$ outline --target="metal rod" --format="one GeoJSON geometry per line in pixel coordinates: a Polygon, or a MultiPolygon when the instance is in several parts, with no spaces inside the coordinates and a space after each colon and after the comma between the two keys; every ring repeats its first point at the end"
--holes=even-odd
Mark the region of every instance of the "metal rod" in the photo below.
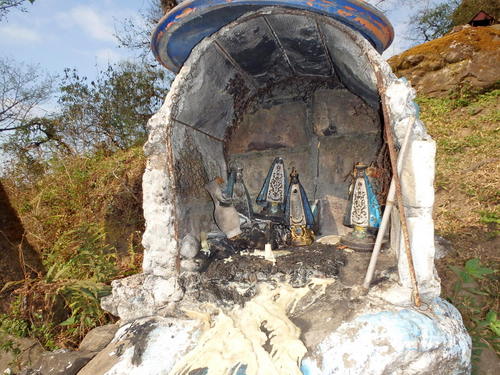
{"type": "Polygon", "coordinates": [[[385,88],[382,87],[383,79],[380,71],[377,71],[376,74],[379,92],[380,92],[385,132],[393,174],[397,204],[400,220],[401,227],[404,239],[405,252],[407,258],[410,277],[413,289],[413,299],[416,306],[420,307],[421,303],[413,260],[409,235],[406,213],[402,197],[401,183],[397,167],[397,156],[391,126],[390,118],[386,101],[385,88]]]}
{"type": "Polygon", "coordinates": [[[245,81],[251,85],[254,90],[258,88],[259,86],[254,77],[249,74],[246,70],[242,68],[239,64],[223,46],[215,39],[214,44],[216,48],[223,56],[238,72],[243,77],[245,81]]]}
{"type": "Polygon", "coordinates": [[[214,136],[202,130],[184,122],[179,120],[175,118],[173,118],[174,121],[180,124],[202,134],[216,141],[224,143],[225,142],[224,140],[214,136]]]}
{"type": "MultiPolygon", "coordinates": [[[[378,257],[380,252],[383,239],[386,232],[392,210],[394,204],[395,192],[395,184],[394,177],[391,181],[387,197],[386,204],[378,233],[376,239],[374,247],[363,285],[363,288],[367,290],[369,287],[373,278],[374,273],[378,257]]],[[[412,117],[406,131],[405,137],[402,143],[398,157],[397,168],[398,174],[401,174],[408,144],[415,122],[415,118],[412,117]]]]}

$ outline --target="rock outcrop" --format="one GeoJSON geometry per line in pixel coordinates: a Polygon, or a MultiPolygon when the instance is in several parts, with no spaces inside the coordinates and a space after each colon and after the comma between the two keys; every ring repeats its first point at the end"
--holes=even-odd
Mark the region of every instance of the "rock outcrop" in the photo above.
{"type": "Polygon", "coordinates": [[[407,78],[419,94],[433,97],[442,96],[461,89],[470,89],[474,91],[480,91],[489,89],[499,84],[500,78],[500,32],[500,24],[487,27],[473,27],[466,25],[457,28],[443,37],[417,46],[389,59],[389,63],[397,76],[407,78]]]}
{"type": "MultiPolygon", "coordinates": [[[[40,256],[29,243],[25,236],[25,230],[22,223],[15,210],[12,206],[6,191],[0,182],[0,283],[0,290],[7,282],[22,280],[26,277],[34,276],[37,272],[42,272],[43,268],[40,256]]],[[[7,310],[8,298],[4,298],[0,303],[0,311],[7,310]]],[[[4,295],[7,295],[9,289],[6,289],[4,295]]]]}
{"type": "Polygon", "coordinates": [[[51,352],[45,352],[37,339],[20,338],[0,333],[0,342],[3,346],[3,350],[0,351],[0,370],[1,374],[37,375],[76,375],[92,359],[99,353],[105,349],[114,337],[119,325],[109,324],[94,329],[89,332],[79,346],[78,350],[73,351],[65,349],[61,349],[51,352]],[[18,368],[23,371],[17,372],[18,368]]]}

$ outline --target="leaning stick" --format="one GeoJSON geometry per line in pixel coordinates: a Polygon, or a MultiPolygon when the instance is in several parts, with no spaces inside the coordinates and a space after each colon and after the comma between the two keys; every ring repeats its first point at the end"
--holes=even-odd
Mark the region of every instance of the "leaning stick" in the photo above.
{"type": "Polygon", "coordinates": [[[401,229],[402,229],[404,239],[405,251],[407,258],[409,271],[413,289],[413,296],[414,302],[417,307],[420,307],[421,303],[413,260],[411,252],[411,246],[407,224],[406,212],[404,206],[402,197],[401,184],[397,167],[397,156],[392,131],[390,128],[390,124],[391,124],[386,101],[385,88],[382,87],[383,80],[380,71],[376,72],[378,86],[381,97],[382,108],[384,123],[384,128],[388,147],[392,170],[398,209],[400,218],[401,229]]]}
{"type": "MultiPolygon", "coordinates": [[[[386,204],[378,232],[368,268],[363,284],[363,288],[367,290],[371,283],[382,244],[383,238],[386,232],[392,210],[394,204],[395,192],[395,184],[394,179],[392,177],[387,197],[386,204]]],[[[403,142],[402,142],[398,158],[397,168],[398,174],[401,174],[404,161],[406,155],[406,151],[415,121],[415,117],[412,117],[408,126],[403,142]]]]}

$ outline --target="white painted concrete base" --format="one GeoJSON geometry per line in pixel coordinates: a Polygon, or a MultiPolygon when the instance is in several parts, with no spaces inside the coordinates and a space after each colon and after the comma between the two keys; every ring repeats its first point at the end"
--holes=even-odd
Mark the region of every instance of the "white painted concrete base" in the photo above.
{"type": "MultiPolygon", "coordinates": [[[[471,340],[464,327],[459,313],[451,304],[437,297],[433,302],[428,305],[425,313],[410,309],[378,311],[374,309],[357,317],[352,321],[344,323],[339,329],[322,342],[319,348],[322,359],[316,370],[308,373],[325,375],[329,374],[348,375],[360,374],[367,375],[418,375],[426,374],[433,375],[444,374],[449,375],[470,374],[471,340]]],[[[305,364],[309,363],[306,359],[305,364]]]]}
{"type": "MultiPolygon", "coordinates": [[[[301,372],[306,375],[457,375],[470,373],[471,340],[464,327],[459,313],[452,305],[440,298],[436,298],[426,304],[425,311],[419,311],[410,306],[404,307],[392,305],[386,301],[369,295],[355,315],[326,336],[316,347],[309,350],[301,361],[301,372]]],[[[81,375],[129,375],[140,374],[157,375],[170,374],[175,365],[196,346],[205,330],[199,321],[152,317],[138,320],[123,326],[117,333],[112,343],[82,370],[81,375]]],[[[208,358],[233,358],[235,367],[240,359],[236,353],[241,353],[241,347],[224,345],[223,352],[211,352],[208,358]]],[[[246,372],[227,372],[232,375],[260,375],[246,372]]],[[[275,375],[290,375],[279,371],[275,375]]],[[[262,352],[263,347],[253,348],[262,352]]],[[[245,352],[245,358],[253,355],[245,352]]],[[[332,317],[337,312],[331,311],[332,317]]]]}

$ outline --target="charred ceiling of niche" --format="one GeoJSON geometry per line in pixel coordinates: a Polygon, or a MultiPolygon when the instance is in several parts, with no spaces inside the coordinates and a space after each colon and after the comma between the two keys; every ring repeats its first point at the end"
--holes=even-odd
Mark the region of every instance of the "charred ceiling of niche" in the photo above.
{"type": "MultiPolygon", "coordinates": [[[[247,98],[266,91],[278,82],[304,77],[311,79],[339,79],[344,86],[361,97],[374,108],[378,107],[379,99],[371,66],[363,55],[362,51],[336,29],[329,18],[309,11],[300,11],[278,7],[269,7],[254,13],[244,15],[229,25],[224,27],[209,38],[215,51],[206,51],[205,62],[209,69],[235,70],[231,85],[227,88],[237,95],[237,104],[247,98]],[[237,87],[239,91],[233,91],[230,87],[237,87]]],[[[162,38],[157,42],[159,50],[177,47],[181,41],[175,41],[175,32],[169,45],[165,45],[162,38]]]]}

